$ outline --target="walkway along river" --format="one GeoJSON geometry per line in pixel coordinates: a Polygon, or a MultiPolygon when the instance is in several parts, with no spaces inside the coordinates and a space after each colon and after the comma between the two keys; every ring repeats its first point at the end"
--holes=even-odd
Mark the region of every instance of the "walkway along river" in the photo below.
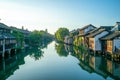
{"type": "Polygon", "coordinates": [[[91,54],[87,53],[87,52],[82,50],[82,48],[80,49],[76,47],[66,45],[62,44],[58,44],[58,43],[53,42],[48,45],[48,46],[31,49],[30,50],[28,49],[14,55],[9,56],[7,59],[3,60],[0,61],[0,80],[6,80],[4,79],[11,80],[102,80],[106,79],[109,80],[116,79],[120,79],[120,64],[111,60],[109,60],[102,56],[91,54]]]}

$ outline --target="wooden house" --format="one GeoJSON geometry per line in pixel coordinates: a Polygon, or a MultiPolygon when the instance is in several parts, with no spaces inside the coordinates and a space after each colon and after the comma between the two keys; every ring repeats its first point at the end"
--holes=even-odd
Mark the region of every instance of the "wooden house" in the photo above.
{"type": "Polygon", "coordinates": [[[5,51],[9,51],[10,52],[12,48],[13,50],[16,44],[16,38],[12,35],[11,34],[11,29],[6,25],[2,23],[0,23],[0,53],[2,53],[3,58],[4,56],[5,51]]]}
{"type": "Polygon", "coordinates": [[[96,28],[90,31],[86,34],[84,36],[84,45],[87,47],[85,48],[89,48],[89,39],[90,38],[86,37],[98,30],[98,28],[96,28]]]}
{"type": "Polygon", "coordinates": [[[65,44],[73,44],[73,37],[67,36],[65,36],[64,41],[65,44]]]}
{"type": "Polygon", "coordinates": [[[90,35],[86,36],[89,40],[89,49],[93,50],[94,51],[101,51],[102,49],[101,40],[99,39],[105,36],[110,32],[104,29],[99,29],[97,30],[96,30],[92,33],[90,35]]]}
{"type": "Polygon", "coordinates": [[[95,29],[96,27],[91,24],[85,26],[79,30],[79,37],[78,35],[80,42],[78,43],[83,44],[87,43],[86,39],[85,41],[85,36],[91,31],[95,29]]]}
{"type": "Polygon", "coordinates": [[[111,54],[115,52],[119,51],[120,47],[120,31],[116,31],[112,32],[106,36],[100,39],[103,41],[103,48],[105,52],[109,52],[111,54]]]}
{"type": "Polygon", "coordinates": [[[105,30],[109,31],[114,27],[112,26],[101,26],[98,28],[96,28],[88,32],[88,33],[84,35],[85,37],[84,36],[85,41],[84,39],[86,47],[89,48],[89,35],[90,35],[97,31],[101,29],[105,29],[105,30]]]}
{"type": "Polygon", "coordinates": [[[69,44],[73,44],[73,42],[75,38],[75,36],[79,34],[79,29],[75,30],[73,30],[69,32],[69,37],[68,35],[64,37],[64,43],[69,44]]]}
{"type": "Polygon", "coordinates": [[[7,50],[5,49],[14,49],[14,48],[16,44],[16,38],[10,34],[4,33],[5,34],[0,34],[0,51],[4,51],[3,52],[7,50]]]}
{"type": "Polygon", "coordinates": [[[20,32],[24,35],[25,39],[26,38],[29,36],[30,32],[30,30],[29,32],[26,28],[26,30],[17,28],[12,26],[10,26],[10,29],[13,30],[20,32]]]}
{"type": "Polygon", "coordinates": [[[80,35],[85,34],[90,31],[94,29],[95,28],[97,28],[91,24],[90,24],[88,25],[87,25],[80,29],[79,32],[80,35]]]}

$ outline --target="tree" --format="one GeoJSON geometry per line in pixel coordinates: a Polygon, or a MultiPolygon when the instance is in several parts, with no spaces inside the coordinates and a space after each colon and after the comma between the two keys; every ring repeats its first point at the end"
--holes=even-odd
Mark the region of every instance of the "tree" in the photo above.
{"type": "Polygon", "coordinates": [[[30,45],[34,45],[38,46],[44,44],[51,42],[53,39],[53,35],[50,34],[45,31],[41,30],[41,31],[36,30],[32,32],[31,32],[29,36],[29,40],[30,44],[29,42],[30,45]]]}
{"type": "Polygon", "coordinates": [[[30,45],[31,44],[36,45],[40,45],[40,43],[42,40],[42,36],[39,31],[35,30],[36,31],[31,32],[29,36],[30,45]]]}
{"type": "Polygon", "coordinates": [[[16,30],[13,30],[11,34],[16,37],[17,43],[18,48],[19,47],[23,47],[24,37],[23,33],[20,32],[16,30]]]}
{"type": "Polygon", "coordinates": [[[64,37],[68,35],[69,35],[69,30],[66,28],[60,28],[56,31],[55,36],[55,37],[58,41],[63,42],[64,42],[64,37]]]}

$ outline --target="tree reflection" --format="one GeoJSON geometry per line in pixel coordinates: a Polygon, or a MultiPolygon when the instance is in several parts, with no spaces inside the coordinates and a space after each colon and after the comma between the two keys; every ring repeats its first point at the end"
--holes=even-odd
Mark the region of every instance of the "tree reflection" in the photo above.
{"type": "Polygon", "coordinates": [[[104,79],[108,79],[106,78],[110,77],[116,80],[120,79],[120,74],[119,76],[120,72],[120,64],[117,63],[111,60],[106,59],[108,58],[102,57],[102,55],[96,55],[96,53],[92,54],[91,53],[86,51],[84,48],[80,47],[73,47],[73,53],[71,55],[77,58],[80,62],[79,61],[79,66],[84,70],[85,70],[91,74],[92,73],[96,73],[103,77],[104,79]]]}
{"type": "Polygon", "coordinates": [[[119,76],[120,72],[120,64],[113,62],[115,61],[110,61],[106,58],[101,55],[99,55],[95,53],[88,52],[85,48],[85,47],[80,46],[80,47],[73,46],[62,44],[55,44],[55,48],[57,53],[58,53],[59,56],[63,56],[68,57],[66,56],[71,55],[77,58],[79,61],[78,65],[84,70],[85,70],[91,74],[92,73],[96,73],[101,76],[105,79],[108,79],[106,78],[110,77],[114,79],[120,79],[120,74],[119,76]]]}
{"type": "Polygon", "coordinates": [[[59,56],[66,56],[64,57],[68,56],[69,52],[68,51],[65,47],[64,44],[55,44],[55,48],[59,56]]]}
{"type": "Polygon", "coordinates": [[[48,44],[52,42],[43,42],[39,47],[33,46],[29,51],[29,53],[30,57],[35,58],[33,59],[38,60],[42,58],[43,57],[43,53],[45,53],[41,50],[44,48],[47,48],[48,44]]]}
{"type": "Polygon", "coordinates": [[[36,60],[42,59],[40,58],[43,57],[43,53],[44,53],[42,50],[37,47],[35,47],[30,50],[30,55],[29,53],[30,57],[31,57],[35,59],[36,60]]]}

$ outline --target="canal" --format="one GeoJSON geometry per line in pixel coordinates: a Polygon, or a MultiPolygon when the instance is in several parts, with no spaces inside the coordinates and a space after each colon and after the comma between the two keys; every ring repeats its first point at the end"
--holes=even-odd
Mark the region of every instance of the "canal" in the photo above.
{"type": "Polygon", "coordinates": [[[103,56],[99,55],[90,54],[80,48],[80,49],[75,47],[61,44],[55,43],[53,40],[53,42],[44,47],[39,47],[32,49],[23,50],[23,51],[14,55],[9,56],[7,59],[1,59],[0,64],[0,80],[101,80],[108,79],[106,80],[120,79],[120,63],[115,62],[111,60],[107,59],[103,56]]]}

